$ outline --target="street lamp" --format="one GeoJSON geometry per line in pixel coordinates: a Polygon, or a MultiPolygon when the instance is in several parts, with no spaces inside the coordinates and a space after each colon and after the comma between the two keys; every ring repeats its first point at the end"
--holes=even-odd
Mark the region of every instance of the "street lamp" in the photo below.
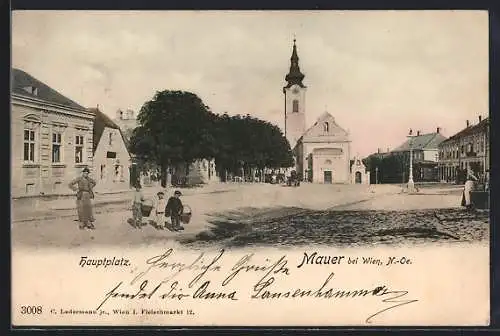
{"type": "Polygon", "coordinates": [[[409,174],[409,178],[407,187],[408,191],[408,193],[412,193],[416,190],[415,189],[413,178],[413,147],[412,149],[413,141],[413,134],[412,129],[410,129],[408,137],[409,139],[410,155],[409,174]]]}

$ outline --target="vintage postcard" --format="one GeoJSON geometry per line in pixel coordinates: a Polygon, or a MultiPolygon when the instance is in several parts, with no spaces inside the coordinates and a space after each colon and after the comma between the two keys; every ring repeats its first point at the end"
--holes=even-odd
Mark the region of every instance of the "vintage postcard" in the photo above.
{"type": "Polygon", "coordinates": [[[490,161],[488,69],[488,14],[484,11],[16,11],[12,12],[11,153],[12,325],[19,326],[488,326],[490,322],[489,209],[489,171],[490,161]]]}

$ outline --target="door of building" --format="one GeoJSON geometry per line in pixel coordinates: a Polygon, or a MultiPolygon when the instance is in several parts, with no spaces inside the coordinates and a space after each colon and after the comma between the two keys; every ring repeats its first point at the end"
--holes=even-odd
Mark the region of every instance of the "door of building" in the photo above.
{"type": "Polygon", "coordinates": [[[360,173],[359,171],[355,173],[355,183],[357,184],[361,184],[362,180],[361,182],[361,171],[360,173]]]}
{"type": "Polygon", "coordinates": [[[324,183],[329,184],[333,183],[332,182],[332,171],[324,171],[324,183]]]}

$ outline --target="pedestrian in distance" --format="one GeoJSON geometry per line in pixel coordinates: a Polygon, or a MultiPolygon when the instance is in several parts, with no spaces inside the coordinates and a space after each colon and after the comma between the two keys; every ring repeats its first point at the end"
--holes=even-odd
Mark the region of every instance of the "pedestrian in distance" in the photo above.
{"type": "Polygon", "coordinates": [[[467,175],[462,196],[462,201],[461,205],[465,207],[467,211],[472,211],[474,207],[472,202],[471,199],[471,193],[474,189],[475,183],[478,179],[474,174],[472,170],[468,168],[467,173],[467,175]]]}
{"type": "Polygon", "coordinates": [[[137,183],[136,186],[135,191],[133,195],[132,208],[133,221],[132,223],[135,228],[142,228],[142,206],[143,202],[145,199],[141,189],[142,189],[140,183],[137,183]]]}
{"type": "Polygon", "coordinates": [[[171,227],[173,231],[177,231],[184,230],[184,227],[180,224],[181,216],[183,212],[183,206],[182,202],[180,198],[183,194],[178,190],[176,190],[173,196],[169,198],[167,204],[165,208],[165,216],[170,216],[171,220],[171,227]]]}
{"type": "Polygon", "coordinates": [[[489,191],[489,182],[490,184],[489,178],[490,180],[489,174],[489,170],[488,168],[485,172],[484,177],[484,182],[485,188],[484,186],[485,191],[489,191]]]}
{"type": "Polygon", "coordinates": [[[82,176],[76,178],[69,183],[69,188],[76,192],[77,202],[77,208],[79,224],[79,229],[95,229],[92,205],[92,199],[94,199],[94,194],[93,189],[97,183],[89,176],[90,171],[86,166],[82,171],[82,176]]]}

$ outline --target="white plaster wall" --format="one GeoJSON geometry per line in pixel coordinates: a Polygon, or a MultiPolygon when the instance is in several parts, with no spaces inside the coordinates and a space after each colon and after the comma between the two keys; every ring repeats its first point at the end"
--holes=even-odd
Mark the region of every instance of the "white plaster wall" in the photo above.
{"type": "Polygon", "coordinates": [[[356,178],[355,180],[356,172],[360,172],[361,174],[361,184],[370,184],[370,176],[369,172],[366,172],[366,170],[364,167],[360,168],[354,168],[354,166],[351,175],[351,179],[350,183],[352,184],[356,184],[356,178]]]}
{"type": "Polygon", "coordinates": [[[438,149],[435,149],[431,150],[424,150],[424,160],[429,161],[438,162],[438,149]]]}
{"type": "Polygon", "coordinates": [[[130,155],[123,140],[119,130],[106,127],[103,132],[98,145],[94,154],[93,176],[97,181],[96,190],[122,190],[130,188],[130,176],[129,169],[131,164],[130,155]],[[114,170],[116,160],[117,158],[119,160],[119,164],[123,167],[123,176],[119,181],[115,181],[114,170]],[[116,152],[116,159],[111,159],[106,158],[108,151],[112,152],[116,152]],[[105,165],[105,176],[101,180],[101,165],[105,165]],[[113,133],[113,139],[111,147],[109,144],[109,137],[110,133],[113,133]]]}
{"type": "Polygon", "coordinates": [[[306,94],[307,89],[298,87],[294,85],[290,88],[286,89],[286,123],[286,137],[289,142],[292,149],[293,149],[297,142],[299,138],[303,135],[306,130],[305,118],[306,94]],[[299,112],[293,112],[293,100],[299,100],[299,112]],[[293,93],[293,88],[295,87],[299,88],[299,92],[296,94],[293,93]]]}
{"type": "Polygon", "coordinates": [[[302,159],[304,163],[303,169],[308,169],[307,158],[315,149],[324,148],[338,148],[342,149],[342,154],[338,156],[313,155],[313,183],[324,183],[324,170],[333,170],[333,183],[350,183],[350,142],[341,142],[339,143],[304,143],[303,148],[302,159]],[[332,165],[325,164],[326,159],[332,160],[332,165]]]}
{"type": "Polygon", "coordinates": [[[26,184],[35,184],[34,194],[56,194],[69,192],[68,184],[72,179],[80,174],[83,167],[92,165],[92,136],[93,121],[90,117],[84,115],[80,117],[62,113],[45,106],[36,107],[21,105],[13,102],[11,112],[11,191],[13,197],[26,195],[26,184]],[[35,164],[25,164],[23,155],[25,118],[30,115],[35,116],[40,122],[35,130],[36,145],[35,164]],[[62,150],[60,163],[52,163],[52,133],[56,130],[61,133],[62,150]],[[83,163],[75,164],[75,138],[76,134],[84,136],[84,144],[83,163]]]}

